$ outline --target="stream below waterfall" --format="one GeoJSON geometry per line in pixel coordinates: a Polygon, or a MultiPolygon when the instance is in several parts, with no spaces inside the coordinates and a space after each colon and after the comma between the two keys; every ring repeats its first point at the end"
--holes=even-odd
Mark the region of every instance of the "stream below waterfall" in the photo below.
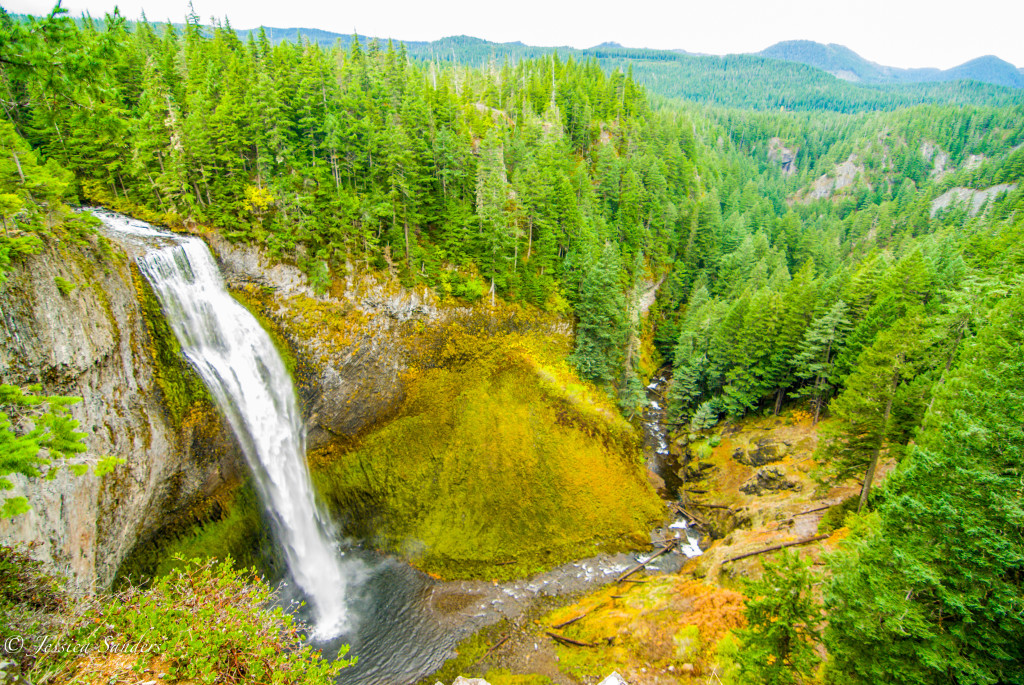
{"type": "MultiPolygon", "coordinates": [[[[346,644],[359,663],[342,671],[338,682],[356,685],[390,685],[416,682],[440,668],[461,641],[481,629],[505,619],[516,621],[550,597],[577,595],[604,585],[651,553],[604,555],[573,562],[527,579],[498,584],[485,581],[437,581],[402,562],[339,540],[329,522],[319,514],[305,464],[305,433],[291,381],[264,331],[227,293],[213,257],[200,239],[175,235],[110,211],[90,210],[104,222],[106,233],[127,247],[152,285],[187,358],[204,380],[228,419],[251,468],[277,543],[283,548],[288,569],[279,581],[279,605],[295,609],[299,617],[316,628],[309,641],[331,658],[346,644]]],[[[667,444],[662,393],[667,377],[662,372],[648,388],[650,405],[643,419],[649,466],[667,480],[674,468],[667,444]]],[[[701,550],[684,520],[652,532],[652,541],[681,540],[675,553],[662,555],[646,567],[653,572],[674,572],[701,550]]]]}

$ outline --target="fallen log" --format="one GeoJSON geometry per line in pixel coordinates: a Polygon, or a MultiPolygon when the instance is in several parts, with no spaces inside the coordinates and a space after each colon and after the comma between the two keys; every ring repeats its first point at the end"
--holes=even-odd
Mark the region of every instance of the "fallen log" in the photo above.
{"type": "Polygon", "coordinates": [[[831,508],[832,504],[804,511],[794,515],[794,517],[817,512],[825,510],[831,508]]]}
{"type": "Polygon", "coordinates": [[[692,494],[706,494],[710,491],[707,490],[691,489],[685,489],[684,492],[692,494]]]}
{"type": "Polygon", "coordinates": [[[593,607],[578,616],[553,626],[552,625],[553,629],[561,629],[578,621],[582,619],[592,611],[593,607]]]}
{"type": "Polygon", "coordinates": [[[593,648],[597,645],[576,640],[547,631],[546,634],[557,641],[566,645],[593,648]]]}
{"type": "Polygon", "coordinates": [[[639,563],[635,566],[617,578],[615,582],[618,583],[622,582],[628,578],[629,576],[643,568],[652,561],[662,555],[674,548],[677,544],[677,540],[673,539],[670,543],[644,561],[639,563]]]}
{"type": "Polygon", "coordinates": [[[726,505],[712,504],[708,504],[692,501],[688,503],[693,507],[710,508],[732,510],[732,508],[726,505]]]}
{"type": "Polygon", "coordinates": [[[478,659],[471,665],[475,665],[481,662],[489,656],[506,642],[510,639],[510,635],[505,635],[493,645],[489,648],[485,654],[478,659]]]}
{"type": "Polygon", "coordinates": [[[684,516],[685,516],[695,523],[705,527],[707,527],[707,522],[701,517],[691,512],[679,504],[674,504],[673,506],[677,512],[684,516]]]}
{"type": "Polygon", "coordinates": [[[829,537],[829,534],[822,534],[810,538],[781,544],[773,546],[760,550],[743,554],[724,560],[722,564],[728,563],[749,557],[771,552],[780,550],[784,548],[811,543],[822,540],[829,537]]]}

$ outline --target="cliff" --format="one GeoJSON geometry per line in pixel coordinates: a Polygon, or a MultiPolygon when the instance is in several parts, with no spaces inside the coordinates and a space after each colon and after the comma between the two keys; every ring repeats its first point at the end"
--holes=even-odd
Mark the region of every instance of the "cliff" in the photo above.
{"type": "MultiPolygon", "coordinates": [[[[516,307],[438,303],[429,289],[406,289],[386,274],[346,272],[323,293],[314,292],[303,273],[254,247],[232,244],[211,233],[203,236],[214,250],[231,290],[269,330],[296,380],[308,433],[309,456],[315,485],[346,532],[449,576],[519,575],[592,552],[646,544],[647,531],[661,515],[657,498],[643,479],[636,432],[599,393],[579,381],[563,361],[571,346],[571,325],[562,318],[516,307]]],[[[274,564],[260,505],[247,483],[248,472],[230,431],[182,355],[153,294],[124,250],[98,233],[72,243],[52,240],[43,253],[25,258],[0,287],[0,380],[21,386],[40,382],[44,393],[84,397],[73,409],[92,457],[114,455],[126,461],[104,479],[62,473],[53,481],[18,482],[33,511],[0,525],[0,541],[40,540],[38,554],[81,584],[108,587],[119,577],[159,574],[171,569],[176,551],[191,557],[230,554],[242,564],[274,564]]]]}
{"type": "Polygon", "coordinates": [[[309,460],[315,486],[345,532],[445,577],[515,577],[594,553],[646,545],[650,529],[663,513],[639,466],[639,436],[602,394],[580,381],[564,361],[572,346],[572,325],[563,318],[514,306],[439,302],[428,289],[405,289],[386,274],[358,273],[348,265],[324,293],[316,294],[298,269],[278,263],[258,249],[206,235],[232,288],[278,337],[293,364],[309,427],[309,460]]]}
{"type": "Polygon", "coordinates": [[[44,393],[83,397],[71,410],[85,436],[86,458],[113,454],[126,462],[101,479],[91,475],[74,477],[65,469],[52,481],[36,479],[27,488],[25,478],[15,475],[16,493],[28,496],[31,512],[0,523],[0,541],[39,541],[37,556],[51,563],[80,586],[109,587],[118,569],[139,540],[145,540],[173,519],[211,506],[210,499],[244,478],[244,463],[190,369],[176,356],[173,338],[168,340],[155,301],[122,249],[99,234],[79,239],[50,240],[41,254],[26,256],[8,271],[6,282],[0,286],[0,381],[21,386],[39,383],[44,393]]]}

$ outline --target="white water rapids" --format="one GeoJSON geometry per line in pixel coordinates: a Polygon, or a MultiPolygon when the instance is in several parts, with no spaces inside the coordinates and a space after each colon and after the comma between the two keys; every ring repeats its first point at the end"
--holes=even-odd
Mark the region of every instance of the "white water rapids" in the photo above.
{"type": "Polygon", "coordinates": [[[230,296],[210,251],[200,239],[160,232],[142,223],[106,213],[96,213],[111,230],[119,234],[159,240],[158,246],[137,259],[139,267],[158,297],[166,317],[184,353],[211,392],[235,433],[255,478],[255,482],[282,548],[292,577],[310,601],[316,617],[315,637],[321,641],[351,629],[345,601],[347,577],[331,525],[317,508],[305,458],[305,429],[290,376],[270,338],[250,313],[230,296]]]}

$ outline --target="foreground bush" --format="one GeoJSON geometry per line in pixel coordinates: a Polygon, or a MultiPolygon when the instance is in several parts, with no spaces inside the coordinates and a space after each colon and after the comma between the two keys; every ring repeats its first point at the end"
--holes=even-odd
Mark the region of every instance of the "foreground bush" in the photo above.
{"type": "Polygon", "coordinates": [[[4,590],[5,625],[26,631],[20,653],[23,669],[31,668],[35,682],[131,682],[159,677],[167,682],[254,684],[274,683],[312,685],[333,683],[339,672],[356,660],[325,661],[311,647],[303,645],[302,624],[280,607],[270,608],[274,593],[251,569],[235,569],[230,561],[195,560],[157,580],[147,589],[132,587],[115,595],[72,599],[52,588],[52,583],[39,564],[23,553],[0,547],[0,590],[4,590]],[[13,603],[5,588],[28,582],[55,594],[41,606],[13,603]],[[41,609],[54,609],[45,617],[38,615],[41,609]]]}

